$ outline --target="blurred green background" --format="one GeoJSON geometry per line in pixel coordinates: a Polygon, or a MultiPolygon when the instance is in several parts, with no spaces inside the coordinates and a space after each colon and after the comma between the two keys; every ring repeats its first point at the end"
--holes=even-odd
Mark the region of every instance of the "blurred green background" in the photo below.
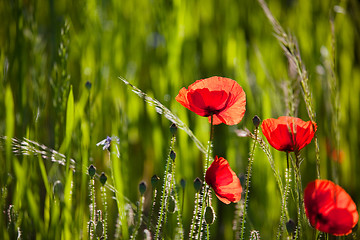
{"type": "MultiPolygon", "coordinates": [[[[95,144],[108,136],[117,135],[120,139],[121,169],[113,169],[123,174],[123,193],[133,204],[139,199],[138,184],[144,180],[150,188],[150,179],[155,173],[162,178],[170,142],[169,121],[130,90],[118,77],[122,77],[161,102],[187,124],[201,142],[206,145],[209,134],[208,119],[200,117],[181,106],[174,100],[180,88],[188,86],[196,80],[216,75],[235,79],[245,90],[247,97],[247,110],[244,118],[238,126],[219,125],[215,127],[214,154],[225,157],[236,173],[245,173],[251,140],[237,137],[233,130],[247,128],[253,130],[251,118],[256,114],[262,119],[287,115],[288,85],[294,83],[294,75],[273,33],[272,28],[257,1],[211,0],[147,0],[59,1],[5,0],[0,2],[0,136],[29,138],[61,152],[76,160],[78,170],[74,176],[71,205],[68,211],[70,218],[62,217],[58,224],[48,220],[47,211],[52,192],[48,190],[58,179],[65,184],[68,174],[65,167],[44,160],[47,178],[42,175],[41,166],[36,157],[13,156],[8,145],[2,143],[0,178],[2,192],[0,229],[4,239],[11,238],[7,210],[12,203],[19,214],[18,223],[25,239],[66,238],[66,231],[76,238],[85,237],[88,215],[88,178],[80,173],[87,170],[81,166],[95,165],[98,171],[110,174],[110,166],[106,153],[95,144]],[[68,98],[72,88],[75,110],[67,114],[68,98]],[[66,119],[72,115],[73,125],[69,126],[66,119]],[[91,90],[85,87],[87,81],[91,82],[91,90]]],[[[317,135],[320,147],[321,177],[335,181],[346,189],[359,207],[360,202],[359,151],[360,113],[360,10],[358,1],[323,1],[269,0],[269,7],[282,26],[297,38],[303,62],[307,68],[318,128],[317,135]],[[334,21],[335,44],[332,43],[330,19],[334,21]],[[333,52],[335,52],[335,78],[331,75],[333,52]],[[342,162],[334,161],[336,151],[341,151],[342,162]]],[[[270,239],[276,232],[280,215],[280,195],[268,161],[260,149],[256,149],[250,192],[247,230],[258,230],[263,239],[270,239]]],[[[194,194],[192,183],[195,177],[201,177],[204,156],[184,131],[179,130],[175,149],[177,153],[177,182],[182,178],[187,181],[183,213],[185,230],[187,236],[193,210],[194,194]]],[[[234,205],[225,205],[214,199],[218,214],[211,236],[215,239],[233,239],[232,222],[234,216],[234,205]]],[[[303,186],[316,178],[315,163],[315,146],[313,142],[301,153],[305,160],[301,167],[303,186]]],[[[304,120],[309,120],[300,90],[295,83],[295,104],[298,98],[298,116],[304,120]]],[[[116,203],[109,198],[109,236],[113,236],[116,222],[116,203]]],[[[282,177],[286,164],[286,155],[272,150],[277,167],[282,177]]],[[[146,195],[146,215],[150,208],[151,190],[146,195]]],[[[295,211],[290,217],[296,219],[295,211]]]]}

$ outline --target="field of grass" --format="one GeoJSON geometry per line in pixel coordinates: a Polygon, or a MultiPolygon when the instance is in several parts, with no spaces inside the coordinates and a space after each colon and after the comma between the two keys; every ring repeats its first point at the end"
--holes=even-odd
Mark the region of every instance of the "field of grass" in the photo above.
{"type": "MultiPolygon", "coordinates": [[[[101,223],[107,239],[146,239],[146,234],[154,239],[158,228],[160,239],[189,239],[197,193],[192,184],[197,177],[204,181],[204,165],[210,130],[208,118],[198,116],[174,100],[182,87],[187,87],[198,79],[219,76],[235,79],[246,93],[246,111],[241,123],[233,126],[222,124],[214,126],[212,157],[221,156],[227,159],[232,169],[238,174],[245,190],[249,160],[253,160],[243,233],[243,239],[258,239],[254,231],[263,239],[276,239],[281,228],[282,196],[270,160],[284,184],[287,163],[286,154],[271,147],[267,155],[258,143],[252,151],[253,141],[250,137],[238,137],[237,130],[255,131],[252,119],[256,114],[261,119],[296,116],[306,121],[313,120],[317,125],[316,137],[301,153],[301,183],[303,190],[308,183],[318,178],[331,180],[345,189],[359,208],[360,204],[360,4],[357,0],[330,1],[268,0],[269,13],[258,1],[212,0],[142,0],[16,1],[6,0],[0,2],[0,185],[0,239],[77,239],[97,238],[93,224],[101,223]],[[109,151],[96,144],[108,137],[113,137],[109,151]],[[169,129],[173,121],[179,128],[174,138],[169,129]],[[106,186],[100,184],[99,177],[102,172],[107,176],[106,186]],[[91,163],[97,170],[93,179],[88,174],[91,163]],[[160,178],[156,188],[150,181],[155,174],[160,178]],[[144,194],[140,194],[139,185],[143,181],[147,186],[144,194]],[[163,223],[159,226],[158,219],[164,205],[163,223]],[[176,161],[171,161],[170,150],[176,152],[176,161]],[[172,186],[170,193],[162,190],[168,183],[172,186]],[[96,216],[99,209],[102,215],[101,222],[96,216]],[[272,13],[278,23],[269,21],[272,13]],[[170,203],[161,205],[162,197],[170,203]],[[175,202],[174,212],[168,207],[175,202]]],[[[212,202],[216,218],[202,238],[219,239],[237,239],[241,226],[233,228],[242,221],[245,193],[239,203],[222,204],[213,193],[212,202]]],[[[319,233],[303,219],[300,239],[358,239],[360,232],[356,227],[351,235],[339,237],[319,233]]],[[[295,184],[292,178],[286,220],[298,221],[295,184]]],[[[290,239],[290,235],[283,228],[281,239],[290,239]]],[[[259,136],[267,142],[260,130],[259,136]]]]}

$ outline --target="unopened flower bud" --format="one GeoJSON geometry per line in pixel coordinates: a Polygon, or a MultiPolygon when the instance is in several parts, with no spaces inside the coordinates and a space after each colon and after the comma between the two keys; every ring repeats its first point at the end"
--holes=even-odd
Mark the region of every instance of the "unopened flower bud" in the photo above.
{"type": "Polygon", "coordinates": [[[176,153],[172,150],[170,153],[170,158],[174,161],[175,161],[176,155],[176,153]]]}
{"type": "Polygon", "coordinates": [[[184,180],[183,177],[180,181],[180,184],[183,189],[185,188],[186,184],[185,178],[184,180]]]}
{"type": "Polygon", "coordinates": [[[202,180],[201,182],[200,178],[197,177],[194,181],[194,187],[197,193],[198,192],[199,192],[202,186],[202,180]]]}
{"type": "Polygon", "coordinates": [[[175,123],[172,123],[170,127],[170,131],[172,135],[176,135],[177,129],[177,127],[175,123]]]}
{"type": "Polygon", "coordinates": [[[295,231],[296,227],[296,226],[295,222],[291,219],[287,222],[286,223],[286,228],[289,235],[293,235],[295,231]]]}
{"type": "Polygon", "coordinates": [[[168,212],[170,213],[174,213],[176,209],[176,204],[175,199],[172,195],[169,199],[168,212]]]}
{"type": "Polygon", "coordinates": [[[215,214],[214,210],[211,206],[207,206],[205,212],[205,219],[206,223],[210,225],[213,224],[215,218],[215,214]]]}
{"type": "Polygon", "coordinates": [[[89,176],[92,178],[95,174],[96,172],[96,168],[91,164],[88,169],[89,176]]]}
{"type": "Polygon", "coordinates": [[[153,175],[151,179],[151,184],[153,188],[156,188],[158,184],[160,179],[157,175],[153,175]]]}
{"type": "Polygon", "coordinates": [[[142,181],[139,185],[139,190],[141,195],[144,195],[145,192],[147,187],[146,188],[146,183],[142,181]]]}
{"type": "Polygon", "coordinates": [[[89,90],[90,90],[92,85],[90,81],[88,81],[85,83],[85,87],[89,90]]]}
{"type": "Polygon", "coordinates": [[[104,172],[102,172],[99,179],[103,186],[104,184],[105,186],[105,184],[107,180],[107,178],[104,172]]]}
{"type": "Polygon", "coordinates": [[[252,120],[255,127],[258,128],[258,126],[259,126],[261,121],[259,117],[256,115],[255,115],[252,120]]]}
{"type": "Polygon", "coordinates": [[[98,221],[96,225],[95,232],[96,236],[99,238],[101,238],[103,234],[103,223],[102,221],[98,221]]]}

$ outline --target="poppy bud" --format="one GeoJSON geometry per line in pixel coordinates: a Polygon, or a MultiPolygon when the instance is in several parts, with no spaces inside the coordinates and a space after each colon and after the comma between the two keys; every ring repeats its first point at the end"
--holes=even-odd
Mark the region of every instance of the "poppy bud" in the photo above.
{"type": "Polygon", "coordinates": [[[200,178],[197,177],[194,181],[194,187],[197,193],[198,192],[199,192],[202,186],[202,180],[201,182],[200,178]]]}
{"type": "Polygon", "coordinates": [[[105,186],[105,184],[107,180],[107,178],[104,172],[102,172],[99,179],[103,186],[104,184],[105,186]]]}
{"type": "Polygon", "coordinates": [[[96,170],[96,168],[91,164],[88,169],[89,176],[92,178],[95,174],[96,170]]]}
{"type": "Polygon", "coordinates": [[[175,123],[172,123],[170,127],[170,131],[173,136],[176,135],[177,131],[177,127],[175,123]]]}
{"type": "Polygon", "coordinates": [[[186,184],[185,178],[184,180],[183,177],[180,181],[180,184],[183,189],[185,188],[186,184]]]}
{"type": "Polygon", "coordinates": [[[146,183],[145,182],[141,182],[139,185],[139,190],[141,195],[142,195],[145,193],[147,186],[146,188],[146,183]]]}
{"type": "Polygon", "coordinates": [[[255,115],[252,120],[255,127],[258,128],[259,124],[260,126],[261,119],[256,115],[255,115]]]}
{"type": "Polygon", "coordinates": [[[157,175],[153,175],[151,179],[151,184],[153,188],[156,188],[160,179],[157,175]]]}
{"type": "Polygon", "coordinates": [[[205,212],[205,220],[208,225],[214,224],[213,223],[215,218],[215,214],[214,210],[211,206],[207,206],[205,212]]]}
{"type": "Polygon", "coordinates": [[[295,222],[291,219],[290,220],[286,222],[286,228],[289,235],[293,235],[294,232],[296,228],[296,226],[295,222]]]}
{"type": "Polygon", "coordinates": [[[98,238],[102,237],[103,233],[103,223],[102,221],[98,221],[96,225],[95,232],[95,233],[98,238]]]}
{"type": "Polygon", "coordinates": [[[176,153],[172,150],[170,153],[170,158],[174,161],[175,161],[176,155],[176,153]]]}
{"type": "Polygon", "coordinates": [[[174,213],[176,210],[176,202],[174,197],[172,195],[169,199],[168,212],[170,213],[174,213]]]}
{"type": "Polygon", "coordinates": [[[90,90],[92,85],[90,81],[88,81],[85,83],[85,87],[89,90],[90,90]]]}

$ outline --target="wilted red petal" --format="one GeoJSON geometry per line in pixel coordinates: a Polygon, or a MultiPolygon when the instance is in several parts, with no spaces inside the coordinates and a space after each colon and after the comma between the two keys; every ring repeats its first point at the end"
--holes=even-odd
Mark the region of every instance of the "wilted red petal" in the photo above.
{"type": "Polygon", "coordinates": [[[229,125],[234,125],[239,123],[244,116],[246,103],[246,96],[240,85],[232,79],[214,76],[206,79],[197,80],[197,81],[189,86],[188,89],[184,88],[181,89],[175,99],[185,107],[201,116],[209,117],[209,123],[211,120],[211,116],[213,113],[213,124],[216,125],[222,123],[229,125]]]}
{"type": "Polygon", "coordinates": [[[239,178],[236,176],[235,172],[231,169],[227,160],[221,157],[219,159],[216,155],[215,159],[211,165],[206,171],[205,180],[213,189],[218,199],[228,205],[231,202],[237,202],[241,199],[241,195],[242,189],[239,178]]]}
{"type": "Polygon", "coordinates": [[[316,180],[309,183],[304,192],[304,201],[306,214],[309,220],[311,225],[320,231],[329,233],[335,235],[346,235],[352,232],[352,228],[357,224],[359,216],[354,202],[344,189],[328,180],[316,180]]]}
{"type": "Polygon", "coordinates": [[[316,131],[317,127],[316,123],[309,121],[306,122],[298,118],[285,116],[283,116],[276,119],[270,118],[263,121],[261,125],[262,131],[271,146],[280,151],[284,151],[288,152],[300,150],[310,143],[316,131]]]}

